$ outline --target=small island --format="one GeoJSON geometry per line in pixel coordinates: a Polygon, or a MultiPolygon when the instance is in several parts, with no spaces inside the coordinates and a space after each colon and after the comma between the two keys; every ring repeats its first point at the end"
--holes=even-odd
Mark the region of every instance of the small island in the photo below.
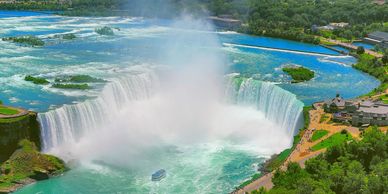
{"type": "Polygon", "coordinates": [[[100,78],[96,78],[88,75],[74,75],[70,76],[57,78],[56,77],[55,82],[67,82],[84,83],[101,83],[106,82],[106,81],[100,78]]]}
{"type": "Polygon", "coordinates": [[[50,83],[49,81],[43,78],[34,77],[30,75],[27,76],[23,79],[26,81],[28,81],[38,85],[45,85],[50,83]]]}
{"type": "Polygon", "coordinates": [[[50,36],[47,38],[52,39],[56,39],[71,40],[75,39],[78,37],[73,33],[68,33],[66,34],[55,34],[54,36],[50,36]]]}
{"type": "Polygon", "coordinates": [[[46,43],[42,40],[34,36],[22,36],[18,37],[10,37],[2,38],[3,41],[7,41],[24,45],[28,45],[33,47],[36,46],[44,46],[45,44],[46,43]]]}
{"type": "Polygon", "coordinates": [[[52,85],[53,88],[66,89],[74,89],[83,90],[92,89],[90,88],[92,87],[87,84],[64,84],[56,83],[52,85]]]}
{"type": "Polygon", "coordinates": [[[284,72],[291,76],[292,78],[292,83],[298,83],[311,80],[314,76],[315,75],[314,71],[312,71],[306,68],[299,66],[288,66],[282,68],[283,72],[284,72]]]}
{"type": "Polygon", "coordinates": [[[104,27],[95,29],[95,32],[101,35],[112,36],[114,35],[114,33],[112,29],[112,28],[106,26],[104,27]]]}

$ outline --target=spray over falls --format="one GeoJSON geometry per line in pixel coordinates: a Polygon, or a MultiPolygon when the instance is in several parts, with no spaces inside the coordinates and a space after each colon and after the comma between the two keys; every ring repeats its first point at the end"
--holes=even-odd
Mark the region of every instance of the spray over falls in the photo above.
{"type": "Polygon", "coordinates": [[[225,82],[224,70],[225,58],[219,51],[220,45],[215,33],[197,33],[197,30],[212,30],[211,25],[186,18],[173,26],[177,29],[171,37],[164,40],[164,45],[156,54],[161,57],[155,66],[165,68],[161,71],[148,67],[143,72],[129,73],[113,80],[105,86],[99,97],[77,104],[64,106],[55,110],[39,114],[39,119],[42,126],[42,135],[44,150],[59,155],[64,159],[99,160],[121,166],[135,166],[144,165],[145,161],[159,161],[160,158],[154,160],[156,150],[160,150],[163,146],[173,146],[182,147],[222,141],[230,141],[237,145],[246,145],[261,154],[271,154],[280,151],[290,145],[295,131],[299,126],[303,104],[292,94],[274,85],[249,79],[237,84],[228,75],[225,82]]]}
{"type": "MultiPolygon", "coordinates": [[[[132,75],[113,81],[106,86],[98,98],[74,105],[67,105],[52,111],[39,114],[39,119],[42,126],[43,145],[46,151],[54,150],[59,147],[76,144],[87,138],[96,139],[96,142],[108,141],[110,135],[115,134],[115,129],[127,131],[115,137],[115,140],[122,138],[123,142],[128,141],[137,142],[133,139],[143,138],[147,141],[175,143],[174,139],[195,138],[201,139],[212,138],[227,138],[231,136],[237,137],[239,133],[245,133],[249,136],[265,137],[272,132],[278,130],[276,134],[282,134],[284,139],[274,139],[274,144],[281,144],[280,142],[285,140],[286,144],[279,147],[287,146],[295,132],[301,126],[301,115],[303,104],[291,93],[273,84],[249,79],[244,80],[238,85],[234,79],[229,77],[226,79],[224,100],[217,105],[210,105],[218,102],[206,100],[204,105],[202,101],[184,101],[191,99],[186,97],[168,100],[175,92],[162,97],[155,93],[165,87],[160,86],[158,75],[149,71],[136,75],[132,75]],[[257,123],[246,126],[252,121],[257,121],[257,123]],[[247,127],[249,132],[244,132],[243,127],[247,127]],[[125,139],[127,135],[133,137],[125,139]],[[234,118],[236,123],[231,122],[234,118]],[[201,107],[197,109],[192,106],[201,107]],[[270,125],[266,127],[263,123],[270,125]],[[162,114],[172,114],[167,116],[162,114]],[[183,129],[191,127],[191,129],[183,129]]],[[[242,139],[249,140],[244,135],[242,139]]],[[[58,154],[64,153],[62,149],[58,154]]],[[[143,145],[139,142],[138,146],[143,145]]]]}

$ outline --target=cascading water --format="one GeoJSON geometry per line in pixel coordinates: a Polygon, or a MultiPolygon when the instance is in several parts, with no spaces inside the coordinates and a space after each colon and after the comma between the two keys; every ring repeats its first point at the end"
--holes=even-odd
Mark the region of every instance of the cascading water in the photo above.
{"type": "MultiPolygon", "coordinates": [[[[46,151],[61,145],[74,143],[84,136],[93,131],[100,129],[100,126],[110,121],[115,117],[120,114],[121,110],[130,102],[138,100],[144,100],[150,98],[158,86],[158,76],[152,72],[147,72],[114,80],[105,87],[99,97],[74,105],[66,105],[60,108],[44,113],[38,115],[42,130],[42,143],[46,151]]],[[[273,84],[251,79],[241,79],[228,76],[225,95],[229,102],[242,106],[251,106],[263,113],[268,120],[276,124],[289,135],[290,139],[295,132],[301,125],[303,116],[301,116],[303,103],[296,99],[295,95],[273,84]]]]}
{"type": "Polygon", "coordinates": [[[229,101],[238,105],[243,105],[252,106],[264,113],[267,119],[277,124],[291,136],[295,134],[300,127],[302,127],[303,119],[302,112],[304,104],[297,99],[295,95],[279,87],[272,83],[256,80],[249,78],[236,77],[236,75],[228,75],[227,78],[226,95],[229,101]]]}
{"type": "Polygon", "coordinates": [[[82,103],[71,105],[66,105],[60,108],[44,113],[39,114],[38,118],[41,124],[41,132],[42,142],[44,150],[48,150],[51,148],[67,143],[73,143],[78,141],[85,134],[93,130],[99,129],[99,126],[115,117],[120,111],[123,106],[130,101],[150,98],[158,81],[154,73],[142,73],[121,78],[114,80],[104,88],[100,96],[95,99],[88,100],[82,103]]]}

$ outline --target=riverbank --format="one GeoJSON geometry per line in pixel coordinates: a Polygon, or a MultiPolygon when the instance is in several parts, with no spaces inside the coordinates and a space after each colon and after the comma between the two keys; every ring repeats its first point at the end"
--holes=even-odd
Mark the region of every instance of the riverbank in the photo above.
{"type": "MultiPolygon", "coordinates": [[[[345,133],[350,134],[351,139],[360,140],[361,132],[359,128],[332,122],[332,115],[324,112],[323,103],[319,102],[312,105],[312,109],[307,109],[308,117],[307,124],[309,126],[300,132],[301,137],[296,146],[294,145],[290,148],[292,152],[277,169],[273,169],[268,173],[264,175],[232,193],[239,194],[251,193],[262,188],[266,190],[272,189],[274,185],[272,182],[274,175],[279,169],[282,171],[287,171],[287,166],[291,163],[298,163],[303,169],[306,161],[323,153],[330,147],[337,143],[333,140],[334,135],[345,133]],[[319,141],[312,141],[313,133],[319,129],[323,129],[327,131],[327,134],[320,138],[319,141]],[[324,149],[317,149],[317,147],[322,148],[324,149]]],[[[353,66],[355,68],[371,75],[375,77],[381,81],[380,86],[367,95],[370,97],[379,97],[382,95],[388,94],[387,84],[385,78],[387,74],[378,74],[376,70],[370,66],[366,67],[367,63],[373,61],[377,61],[373,58],[380,56],[373,56],[368,53],[357,55],[358,63],[353,66]]],[[[272,157],[269,162],[271,164],[274,160],[272,157]]],[[[379,130],[386,131],[384,127],[379,130]]],[[[361,98],[365,98],[365,96],[361,96],[361,98]]],[[[262,173],[266,171],[265,169],[262,173]]]]}
{"type": "Polygon", "coordinates": [[[34,143],[26,139],[19,141],[18,148],[12,155],[8,160],[1,164],[0,169],[1,176],[0,177],[0,194],[5,193],[10,193],[15,191],[26,185],[39,181],[49,179],[50,177],[59,175],[66,171],[65,163],[58,158],[53,156],[40,153],[38,149],[34,143]]]}
{"type": "Polygon", "coordinates": [[[28,111],[21,108],[16,108],[8,106],[0,105],[0,188],[0,194],[5,193],[9,193],[17,190],[24,186],[40,180],[44,180],[56,175],[63,173],[66,169],[64,162],[58,158],[53,156],[40,153],[40,126],[37,120],[37,113],[28,111]]]}

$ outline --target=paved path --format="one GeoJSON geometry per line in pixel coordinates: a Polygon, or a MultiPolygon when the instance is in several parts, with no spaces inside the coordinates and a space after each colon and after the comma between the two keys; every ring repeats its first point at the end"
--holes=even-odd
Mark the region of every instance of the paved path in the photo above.
{"type": "MultiPolygon", "coordinates": [[[[285,170],[289,162],[298,162],[302,167],[306,166],[304,164],[307,160],[316,156],[326,151],[326,149],[322,149],[317,151],[312,151],[311,147],[330,137],[332,135],[341,131],[345,129],[355,138],[359,138],[360,132],[357,128],[344,125],[328,123],[332,116],[328,114],[325,115],[329,118],[325,121],[321,122],[321,117],[325,114],[321,104],[315,104],[316,110],[310,110],[310,123],[308,129],[305,130],[302,135],[301,141],[298,143],[293,151],[280,168],[281,170],[285,170]],[[321,129],[326,129],[329,133],[317,141],[311,142],[311,138],[314,131],[321,129]]],[[[244,194],[247,192],[249,193],[262,187],[268,190],[273,187],[272,179],[275,171],[269,173],[264,176],[241,189],[232,193],[235,194],[244,194]]]]}
{"type": "Polygon", "coordinates": [[[4,106],[0,105],[0,107],[8,108],[13,109],[19,111],[19,113],[18,114],[10,115],[6,115],[0,114],[0,119],[16,118],[19,117],[24,116],[30,113],[28,112],[30,111],[28,111],[24,109],[12,107],[4,106]]]}
{"type": "MultiPolygon", "coordinates": [[[[358,46],[356,46],[350,43],[344,43],[340,41],[336,40],[328,39],[324,39],[327,41],[338,45],[349,49],[352,50],[357,50],[358,46]]],[[[383,57],[383,55],[374,51],[367,49],[364,48],[365,52],[366,53],[376,57],[379,58],[383,57]]]]}

